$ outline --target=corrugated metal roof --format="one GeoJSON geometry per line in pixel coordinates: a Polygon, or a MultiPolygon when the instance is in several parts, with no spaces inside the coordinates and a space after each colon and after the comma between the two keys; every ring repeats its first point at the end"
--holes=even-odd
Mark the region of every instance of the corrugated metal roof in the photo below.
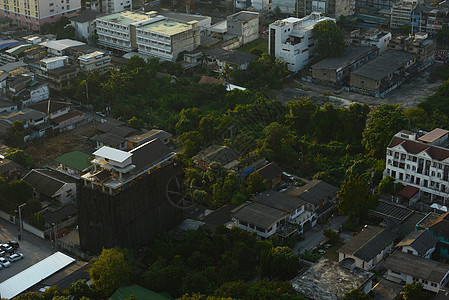
{"type": "Polygon", "coordinates": [[[56,252],[56,253],[35,264],[14,276],[0,283],[0,293],[2,298],[10,299],[21,293],[31,287],[75,261],[76,260],[60,252],[56,252]]]}
{"type": "Polygon", "coordinates": [[[103,147],[93,153],[93,155],[98,156],[112,160],[119,162],[123,162],[124,161],[132,156],[132,153],[127,152],[109,147],[107,146],[103,146],[103,147]]]}

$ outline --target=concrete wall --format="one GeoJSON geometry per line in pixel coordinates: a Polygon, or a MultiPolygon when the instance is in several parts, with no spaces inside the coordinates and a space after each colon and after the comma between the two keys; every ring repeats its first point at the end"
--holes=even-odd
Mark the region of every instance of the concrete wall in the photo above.
{"type": "Polygon", "coordinates": [[[326,68],[322,68],[312,67],[312,77],[318,80],[326,81],[330,82],[337,83],[337,74],[335,69],[326,68]]]}

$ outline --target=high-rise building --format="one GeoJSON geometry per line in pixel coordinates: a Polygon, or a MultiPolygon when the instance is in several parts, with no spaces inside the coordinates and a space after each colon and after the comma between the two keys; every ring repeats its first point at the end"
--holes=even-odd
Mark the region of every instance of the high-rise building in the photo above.
{"type": "Polygon", "coordinates": [[[29,30],[34,30],[38,31],[43,24],[55,22],[60,18],[64,16],[69,18],[75,16],[77,11],[81,10],[81,0],[5,0],[0,0],[0,18],[7,18],[12,20],[12,25],[25,27],[29,30]]]}

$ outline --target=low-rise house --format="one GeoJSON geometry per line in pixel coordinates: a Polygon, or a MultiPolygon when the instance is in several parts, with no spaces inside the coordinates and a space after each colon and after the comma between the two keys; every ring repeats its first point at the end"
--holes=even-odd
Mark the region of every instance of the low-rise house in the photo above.
{"type": "Polygon", "coordinates": [[[0,71],[0,89],[1,89],[5,88],[7,84],[7,80],[10,75],[9,72],[4,71],[0,71]]]}
{"type": "Polygon", "coordinates": [[[333,300],[342,299],[345,293],[355,289],[368,293],[372,288],[374,274],[357,267],[348,259],[343,262],[339,263],[329,259],[321,259],[306,271],[292,279],[291,282],[293,287],[299,295],[316,300],[331,299],[333,300]]]}
{"type": "Polygon", "coordinates": [[[33,186],[36,198],[39,199],[45,198],[58,201],[62,204],[65,204],[76,200],[76,196],[77,188],[76,184],[77,180],[75,178],[54,170],[46,169],[33,169],[21,180],[23,180],[29,183],[33,186]]]}
{"type": "Polygon", "coordinates": [[[351,31],[350,35],[345,39],[345,43],[349,45],[377,47],[381,54],[388,49],[388,45],[392,37],[391,32],[387,31],[377,28],[370,28],[368,29],[358,29],[351,31]]]}
{"type": "Polygon", "coordinates": [[[436,46],[436,42],[433,40],[428,38],[428,33],[417,33],[413,36],[398,36],[391,40],[388,45],[388,49],[402,51],[413,54],[417,56],[417,61],[422,64],[426,66],[432,63],[435,56],[436,46]]]}
{"type": "Polygon", "coordinates": [[[75,225],[76,223],[76,217],[77,211],[75,203],[68,203],[55,209],[49,206],[41,214],[47,228],[52,228],[54,225],[57,229],[57,230],[75,225]]]}
{"type": "Polygon", "coordinates": [[[396,245],[396,247],[401,248],[402,252],[407,253],[429,259],[436,248],[436,245],[439,239],[433,235],[433,234],[426,230],[418,230],[412,232],[406,236],[403,240],[396,245]]]}
{"type": "Polygon", "coordinates": [[[96,70],[99,71],[105,71],[109,69],[112,65],[111,62],[111,58],[109,54],[106,53],[108,52],[102,51],[96,51],[91,53],[80,56],[78,58],[80,69],[81,70],[87,72],[96,70]]]}
{"type": "Polygon", "coordinates": [[[399,236],[397,233],[383,228],[367,225],[360,233],[355,236],[338,250],[339,256],[339,262],[347,258],[351,258],[354,259],[356,267],[366,270],[372,270],[387,256],[388,252],[393,248],[395,241],[399,236]]]}
{"type": "Polygon", "coordinates": [[[30,74],[20,74],[18,75],[10,78],[10,79],[7,83],[7,84],[9,91],[13,93],[17,93],[21,91],[27,87],[29,83],[33,80],[33,76],[30,76],[30,74]]]}
{"type": "Polygon", "coordinates": [[[274,189],[280,186],[281,184],[282,169],[274,162],[272,162],[268,164],[256,170],[256,171],[266,183],[268,183],[269,188],[274,189]]]}
{"type": "Polygon", "coordinates": [[[7,112],[16,112],[18,108],[17,104],[16,104],[13,102],[9,101],[5,99],[0,98],[0,113],[7,112]]]}
{"type": "MultiPolygon", "coordinates": [[[[138,131],[130,127],[122,125],[123,126],[100,126],[104,124],[100,124],[97,128],[101,128],[108,131],[101,134],[95,136],[90,139],[97,143],[96,149],[98,149],[103,146],[108,146],[114,148],[121,149],[119,150],[124,150],[128,149],[128,142],[126,138],[134,135],[138,131]]],[[[104,130],[99,130],[102,131],[104,130]]]]}
{"type": "Polygon", "coordinates": [[[0,119],[12,125],[14,121],[19,121],[23,122],[25,129],[44,123],[46,118],[46,114],[36,110],[29,108],[24,108],[17,112],[6,112],[0,113],[0,119]]]}
{"type": "Polygon", "coordinates": [[[35,104],[29,105],[28,108],[36,110],[46,114],[46,118],[50,120],[61,116],[67,114],[70,110],[70,104],[65,102],[58,101],[52,100],[46,100],[48,101],[43,101],[35,104]]]}
{"type": "Polygon", "coordinates": [[[292,196],[297,197],[307,202],[307,210],[311,211],[314,215],[310,224],[306,224],[307,229],[305,228],[306,231],[317,224],[317,220],[324,221],[329,217],[331,211],[334,206],[337,199],[337,193],[339,189],[323,181],[314,179],[308,183],[301,187],[293,187],[286,191],[287,194],[292,196]]]}
{"type": "Polygon", "coordinates": [[[78,38],[83,38],[87,41],[89,41],[91,37],[95,34],[95,29],[96,19],[101,13],[90,9],[84,9],[86,10],[81,10],[77,12],[77,16],[70,18],[70,23],[75,29],[75,36],[78,38]]]}
{"type": "Polygon", "coordinates": [[[79,111],[74,110],[62,115],[54,118],[49,122],[53,125],[53,129],[56,129],[60,131],[60,132],[74,129],[78,124],[84,124],[85,116],[84,114],[79,111]]]}
{"type": "Polygon", "coordinates": [[[65,55],[69,49],[76,46],[85,45],[85,43],[69,39],[63,39],[59,40],[54,40],[41,43],[42,46],[47,48],[47,52],[54,55],[59,56],[65,55]]]}
{"type": "Polygon", "coordinates": [[[312,78],[318,82],[330,83],[336,85],[343,85],[349,81],[349,77],[351,72],[364,64],[378,55],[379,51],[376,47],[356,46],[347,46],[343,54],[339,57],[327,58],[311,66],[312,72],[312,78]]]}
{"type": "Polygon", "coordinates": [[[387,257],[383,265],[383,268],[387,269],[387,275],[394,280],[405,283],[420,282],[425,290],[438,293],[441,288],[445,286],[448,280],[449,270],[449,265],[435,261],[399,251],[396,251],[387,257]]]}
{"type": "Polygon", "coordinates": [[[416,56],[413,54],[400,51],[387,50],[384,54],[371,61],[351,72],[350,77],[350,85],[353,90],[360,93],[371,95],[377,97],[382,97],[400,85],[405,79],[408,74],[406,71],[416,63],[416,56]]]}
{"type": "Polygon", "coordinates": [[[425,229],[427,230],[439,239],[436,249],[441,257],[449,258],[449,213],[445,213],[442,215],[438,215],[430,212],[427,216],[416,225],[418,229],[425,229]]]}
{"type": "Polygon", "coordinates": [[[224,66],[228,65],[232,68],[234,68],[242,70],[246,70],[251,62],[257,60],[259,57],[255,55],[247,53],[236,51],[226,51],[226,52],[214,58],[218,66],[218,72],[222,73],[224,66]]]}
{"type": "Polygon", "coordinates": [[[197,167],[201,169],[206,170],[212,162],[217,162],[221,164],[224,168],[229,170],[235,168],[239,163],[238,158],[239,156],[237,152],[227,146],[213,145],[198,153],[194,158],[194,161],[197,167]]]}
{"type": "Polygon", "coordinates": [[[3,177],[11,179],[18,179],[19,173],[21,166],[17,163],[11,160],[3,158],[2,160],[1,156],[2,157],[0,154],[0,176],[3,177]]]}
{"type": "Polygon", "coordinates": [[[169,144],[172,134],[169,133],[163,130],[151,129],[153,130],[148,131],[144,133],[131,136],[126,138],[128,142],[128,147],[130,148],[134,148],[139,146],[147,142],[157,138],[157,139],[161,140],[165,145],[169,144]]]}
{"type": "Polygon", "coordinates": [[[88,172],[91,168],[90,159],[91,155],[78,151],[73,151],[62,155],[55,159],[58,164],[57,169],[74,177],[78,177],[88,172]]]}
{"type": "Polygon", "coordinates": [[[227,17],[227,34],[238,36],[242,38],[242,43],[246,44],[250,42],[259,38],[259,13],[255,12],[245,11],[241,11],[227,17]]]}
{"type": "Polygon", "coordinates": [[[69,63],[68,56],[61,56],[59,57],[54,57],[38,60],[30,61],[29,64],[30,68],[36,73],[39,78],[49,81],[50,87],[59,90],[72,84],[78,73],[78,68],[74,66],[69,63]]]}

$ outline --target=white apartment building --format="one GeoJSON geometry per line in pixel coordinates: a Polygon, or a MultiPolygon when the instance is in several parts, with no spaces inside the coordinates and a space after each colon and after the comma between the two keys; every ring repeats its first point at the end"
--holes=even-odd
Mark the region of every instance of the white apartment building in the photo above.
{"type": "Polygon", "coordinates": [[[403,1],[399,1],[393,5],[391,9],[390,28],[395,29],[399,28],[403,25],[411,25],[412,21],[412,14],[418,5],[418,1],[414,1],[401,0],[403,1]]]}
{"type": "Polygon", "coordinates": [[[133,9],[132,4],[132,0],[86,0],[86,8],[95,11],[103,13],[114,13],[119,12],[125,10],[131,10],[133,9]]]}
{"type": "Polygon", "coordinates": [[[101,46],[123,52],[130,52],[137,49],[139,53],[160,58],[162,60],[174,61],[180,52],[185,51],[191,51],[197,48],[200,44],[200,30],[196,21],[192,21],[183,23],[169,19],[164,16],[158,15],[153,11],[145,14],[127,11],[122,12],[100,17],[96,19],[97,32],[99,40],[98,42],[101,46]]]}
{"type": "Polygon", "coordinates": [[[417,133],[404,130],[397,133],[392,139],[387,147],[386,162],[386,169],[384,172],[384,176],[390,175],[403,184],[419,188],[421,196],[428,199],[433,202],[437,201],[445,203],[449,196],[449,149],[445,148],[449,145],[449,131],[437,128],[428,133],[419,132],[417,133]]]}
{"type": "Polygon", "coordinates": [[[78,57],[80,68],[81,70],[86,72],[96,70],[100,71],[104,71],[108,70],[111,65],[111,58],[106,52],[102,51],[97,51],[84,55],[78,57]]]}
{"type": "Polygon", "coordinates": [[[281,61],[286,63],[289,71],[297,72],[312,61],[313,54],[313,50],[315,43],[312,30],[314,26],[320,22],[330,20],[335,22],[335,19],[323,16],[321,13],[314,13],[300,19],[292,17],[277,21],[269,25],[269,54],[274,56],[281,61]]]}
{"type": "Polygon", "coordinates": [[[75,16],[77,11],[81,10],[81,0],[4,0],[0,0],[0,18],[6,18],[12,20],[12,25],[25,27],[29,30],[33,30],[38,31],[43,24],[56,22],[61,16],[71,17],[75,16]]]}
{"type": "Polygon", "coordinates": [[[232,34],[237,36],[241,36],[243,40],[243,44],[246,44],[250,42],[259,38],[259,13],[255,12],[243,11],[234,14],[227,17],[227,34],[232,34]]]}
{"type": "Polygon", "coordinates": [[[350,33],[350,37],[346,39],[346,44],[350,45],[363,46],[377,47],[380,51],[381,54],[388,49],[388,45],[392,38],[391,32],[375,28],[368,29],[356,29],[350,33]]]}
{"type": "Polygon", "coordinates": [[[175,61],[178,57],[179,53],[183,51],[192,51],[199,47],[200,43],[200,29],[196,21],[191,21],[186,24],[171,20],[165,18],[136,28],[136,40],[138,52],[147,55],[159,58],[160,60],[169,61],[175,61]]]}

